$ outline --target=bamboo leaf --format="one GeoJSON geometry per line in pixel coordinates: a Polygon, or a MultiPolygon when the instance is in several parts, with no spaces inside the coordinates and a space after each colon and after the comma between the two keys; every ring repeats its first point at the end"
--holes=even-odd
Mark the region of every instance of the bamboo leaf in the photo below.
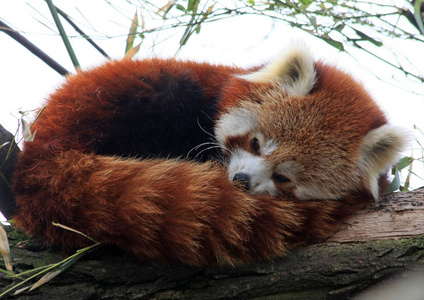
{"type": "MultiPolygon", "coordinates": [[[[172,0],[160,8],[159,9],[156,13],[159,14],[162,12],[163,12],[163,19],[165,19],[167,14],[170,10],[175,4],[176,1],[174,0],[172,0]]],[[[177,9],[181,10],[182,9],[178,7],[183,7],[181,6],[183,5],[177,4],[177,9]]],[[[184,11],[185,13],[185,9],[184,7],[184,11]]]]}
{"type": "MultiPolygon", "coordinates": [[[[31,287],[29,291],[35,290],[35,289],[48,282],[54,278],[58,275],[62,273],[71,266],[77,262],[80,258],[86,254],[86,251],[79,251],[75,256],[68,260],[63,262],[63,263],[57,270],[53,271],[50,272],[46,274],[41,278],[31,287]]],[[[82,249],[83,250],[87,248],[82,249]]]]}
{"type": "MultiPolygon", "coordinates": [[[[66,258],[58,263],[52,264],[17,274],[15,277],[18,278],[25,273],[36,273],[18,283],[0,294],[0,298],[6,295],[12,291],[25,284],[35,278],[44,274],[50,274],[47,278],[51,277],[49,280],[73,264],[77,261],[84,255],[88,253],[102,244],[96,243],[95,244],[79,250],[74,254],[66,258]],[[62,270],[56,274],[54,270],[62,270]],[[49,273],[54,273],[53,276],[49,273]]],[[[57,224],[53,224],[66,229],[81,234],[86,237],[93,241],[94,240],[78,231],[63,225],[57,224]]],[[[26,287],[16,291],[15,294],[18,294],[24,291],[33,286],[26,287]]]]}
{"type": "MultiPolygon", "coordinates": [[[[180,48],[186,44],[188,40],[195,31],[198,35],[199,34],[201,29],[201,25],[208,17],[213,11],[214,5],[216,4],[211,4],[205,12],[202,12],[202,16],[200,20],[199,20],[193,12],[192,17],[183,35],[180,40],[180,48]]],[[[197,10],[197,6],[195,9],[197,10]]]]}
{"type": "Polygon", "coordinates": [[[30,291],[34,290],[39,287],[48,282],[52,279],[54,278],[61,273],[66,269],[60,268],[60,269],[48,273],[38,280],[29,290],[30,291]]]}
{"type": "Polygon", "coordinates": [[[366,34],[359,30],[355,29],[354,29],[357,35],[359,35],[362,40],[365,40],[370,42],[379,47],[380,47],[384,44],[380,41],[378,41],[366,34]]]}
{"type": "Polygon", "coordinates": [[[411,161],[411,165],[410,163],[408,170],[408,173],[403,185],[404,189],[408,189],[410,186],[411,175],[413,174],[412,169],[413,165],[411,161]]]}
{"type": "Polygon", "coordinates": [[[215,5],[215,3],[210,6],[208,8],[205,15],[204,14],[204,19],[206,19],[208,15],[212,13],[213,11],[213,9],[215,5]]]}
{"type": "Polygon", "coordinates": [[[300,0],[299,2],[305,6],[307,7],[308,6],[313,2],[309,0],[300,0]]]}
{"type": "Polygon", "coordinates": [[[197,12],[198,6],[200,2],[200,0],[189,0],[187,6],[187,11],[195,13],[197,12]]]}
{"type": "Polygon", "coordinates": [[[22,124],[22,133],[24,140],[24,141],[29,142],[33,142],[37,130],[32,133],[31,132],[31,128],[28,124],[25,119],[22,118],[21,120],[22,124]]]}
{"type": "Polygon", "coordinates": [[[26,287],[16,290],[13,295],[15,296],[21,294],[21,293],[26,291],[30,289],[32,287],[30,286],[26,286],[26,287]]]}
{"type": "Polygon", "coordinates": [[[341,51],[345,51],[344,46],[341,42],[336,41],[327,36],[323,36],[325,35],[321,36],[322,39],[330,45],[341,51]]]}
{"type": "Polygon", "coordinates": [[[137,33],[138,23],[138,14],[136,9],[136,11],[130,27],[128,37],[126,42],[126,46],[125,53],[126,53],[131,49],[133,48],[135,38],[137,33]]]}
{"type": "Polygon", "coordinates": [[[195,29],[196,34],[199,34],[201,29],[201,25],[200,24],[196,26],[195,29]]]}
{"type": "Polygon", "coordinates": [[[400,182],[399,171],[396,166],[396,168],[393,180],[383,193],[384,195],[389,194],[399,189],[400,187],[400,182]]]}
{"type": "MultiPolygon", "coordinates": [[[[140,12],[141,24],[142,25],[140,25],[143,30],[145,29],[145,24],[146,26],[145,22],[145,19],[142,13],[143,12],[140,12]]],[[[142,36],[142,34],[139,35],[142,36]]]]}
{"type": "Polygon", "coordinates": [[[193,25],[192,25],[194,17],[193,16],[190,22],[187,26],[183,35],[180,40],[180,47],[184,46],[187,42],[192,33],[192,29],[193,25]]]}
{"type": "Polygon", "coordinates": [[[403,157],[403,158],[399,160],[399,161],[396,165],[398,170],[400,171],[411,164],[413,162],[413,158],[411,157],[403,157]]]}
{"type": "Polygon", "coordinates": [[[13,269],[11,261],[11,258],[9,244],[6,231],[4,229],[0,224],[0,251],[3,257],[6,267],[6,268],[8,271],[12,271],[13,269]]]}
{"type": "Polygon", "coordinates": [[[422,34],[424,35],[424,26],[422,17],[421,12],[421,6],[423,2],[423,0],[416,0],[414,6],[414,16],[418,26],[422,34]]]}
{"type": "Polygon", "coordinates": [[[182,5],[181,4],[177,4],[176,6],[176,10],[177,9],[183,12],[183,13],[187,13],[187,12],[186,8],[182,5]]]}
{"type": "Polygon", "coordinates": [[[343,23],[338,25],[333,29],[335,30],[339,32],[340,32],[344,29],[345,25],[345,23],[344,25],[343,23]]]}
{"type": "Polygon", "coordinates": [[[126,58],[132,58],[139,52],[141,45],[141,41],[139,44],[134,47],[133,47],[126,52],[125,57],[126,58]]]}

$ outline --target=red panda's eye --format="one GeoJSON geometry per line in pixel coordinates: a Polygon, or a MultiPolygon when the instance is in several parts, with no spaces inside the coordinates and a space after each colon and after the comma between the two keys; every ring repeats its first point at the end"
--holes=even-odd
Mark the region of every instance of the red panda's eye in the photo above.
{"type": "Polygon", "coordinates": [[[274,174],[273,177],[273,179],[279,183],[286,183],[291,181],[290,179],[283,175],[278,174],[274,174]]]}
{"type": "Polygon", "coordinates": [[[260,146],[259,142],[257,138],[253,138],[251,142],[251,146],[252,152],[256,155],[258,155],[260,150],[260,146]]]}

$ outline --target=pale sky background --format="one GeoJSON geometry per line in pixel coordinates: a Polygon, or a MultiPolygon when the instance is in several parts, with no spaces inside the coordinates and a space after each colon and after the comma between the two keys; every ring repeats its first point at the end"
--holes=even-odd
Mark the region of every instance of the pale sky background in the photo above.
{"type": "MultiPolygon", "coordinates": [[[[277,55],[294,40],[302,40],[308,45],[317,58],[336,64],[362,82],[388,115],[391,122],[411,130],[415,124],[424,131],[424,84],[405,79],[403,75],[379,61],[361,53],[359,50],[353,51],[356,60],[315,38],[300,31],[263,17],[246,16],[232,18],[203,26],[199,35],[194,34],[179,54],[178,58],[246,66],[257,65],[277,55]],[[382,80],[377,79],[367,68],[373,70],[382,80]]],[[[29,110],[39,107],[45,97],[64,80],[61,76],[4,33],[0,33],[0,123],[13,133],[17,127],[18,110],[29,110]]],[[[120,0],[122,15],[102,0],[54,0],[55,4],[70,15],[111,57],[119,59],[124,55],[125,42],[134,12],[134,7],[120,0]],[[103,38],[105,34],[115,37],[109,39],[103,38]]],[[[44,0],[0,0],[0,18],[23,34],[32,42],[70,71],[75,71],[53,23],[50,13],[44,0]]],[[[168,57],[175,55],[182,30],[173,30],[147,36],[137,58],[153,56],[168,57]]],[[[81,37],[75,37],[70,40],[83,69],[100,64],[106,60],[81,37]]],[[[407,41],[389,41],[398,53],[406,53],[410,60],[416,62],[415,68],[421,71],[421,77],[424,70],[424,45],[407,41]]],[[[146,28],[161,26],[161,22],[150,20],[147,12],[141,12],[145,18],[146,28]]],[[[424,177],[423,164],[416,163],[413,170],[424,177]]],[[[68,35],[76,36],[75,32],[62,20],[68,35]]],[[[413,131],[423,143],[424,137],[419,132],[413,131]]],[[[414,187],[422,186],[422,181],[414,180],[414,187]]],[[[159,5],[168,1],[154,1],[159,5]]],[[[407,155],[412,155],[409,148],[407,155]]],[[[417,157],[422,155],[415,151],[417,157]]]]}

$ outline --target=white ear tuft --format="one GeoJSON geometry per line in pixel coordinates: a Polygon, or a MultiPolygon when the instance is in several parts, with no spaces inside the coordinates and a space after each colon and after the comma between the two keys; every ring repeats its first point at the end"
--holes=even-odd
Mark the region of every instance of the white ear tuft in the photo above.
{"type": "Polygon", "coordinates": [[[316,80],[316,75],[313,58],[309,52],[304,49],[305,47],[298,46],[285,53],[276,59],[267,64],[261,69],[253,73],[241,76],[243,79],[254,82],[274,83],[282,85],[290,96],[304,96],[308,94],[313,87],[316,80]]]}
{"type": "Polygon", "coordinates": [[[376,129],[371,131],[364,137],[361,149],[360,163],[367,180],[371,192],[375,200],[378,201],[379,197],[379,177],[386,172],[392,165],[396,163],[405,147],[411,139],[411,134],[404,129],[393,125],[386,124],[376,129]]]}

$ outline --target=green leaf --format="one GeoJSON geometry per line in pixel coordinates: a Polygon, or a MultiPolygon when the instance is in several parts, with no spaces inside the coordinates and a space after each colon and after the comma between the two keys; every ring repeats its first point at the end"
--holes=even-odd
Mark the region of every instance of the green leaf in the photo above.
{"type": "Polygon", "coordinates": [[[380,41],[378,41],[364,33],[363,32],[356,29],[354,29],[356,33],[356,34],[360,36],[361,40],[365,40],[370,42],[379,47],[380,47],[384,44],[380,41]]]}
{"type": "Polygon", "coordinates": [[[185,45],[187,42],[191,34],[191,27],[187,27],[183,35],[180,40],[180,42],[179,42],[181,47],[185,45]]]}
{"type": "Polygon", "coordinates": [[[311,24],[315,29],[317,28],[317,24],[316,19],[314,16],[310,16],[312,17],[309,17],[309,20],[311,24]]]}
{"type": "Polygon", "coordinates": [[[403,157],[403,158],[399,160],[399,161],[396,165],[398,170],[400,171],[411,164],[412,163],[414,159],[411,157],[403,157]]]}
{"type": "Polygon", "coordinates": [[[334,29],[335,30],[339,32],[340,32],[344,29],[345,25],[346,24],[341,24],[337,25],[334,29]]]}
{"type": "Polygon", "coordinates": [[[330,45],[334,47],[340,51],[345,51],[344,46],[341,42],[336,41],[328,37],[324,36],[320,36],[321,40],[322,39],[330,45]]]}
{"type": "Polygon", "coordinates": [[[312,2],[313,1],[305,0],[300,0],[299,2],[304,5],[307,6],[309,6],[312,2]]]}
{"type": "Polygon", "coordinates": [[[195,13],[197,12],[198,6],[200,2],[200,0],[189,0],[187,6],[187,11],[195,13]]]}
{"type": "Polygon", "coordinates": [[[176,10],[177,9],[185,13],[187,13],[187,12],[186,8],[182,5],[181,4],[177,4],[176,6],[176,10]]]}
{"type": "Polygon", "coordinates": [[[199,34],[201,29],[201,25],[200,24],[196,26],[195,30],[196,34],[199,34]]]}
{"type": "Polygon", "coordinates": [[[383,193],[384,195],[392,193],[400,188],[400,183],[399,172],[397,168],[396,168],[393,180],[383,193]]]}
{"type": "Polygon", "coordinates": [[[418,26],[422,34],[424,35],[424,26],[421,13],[421,6],[423,2],[423,0],[416,0],[414,6],[414,16],[418,26]]]}

